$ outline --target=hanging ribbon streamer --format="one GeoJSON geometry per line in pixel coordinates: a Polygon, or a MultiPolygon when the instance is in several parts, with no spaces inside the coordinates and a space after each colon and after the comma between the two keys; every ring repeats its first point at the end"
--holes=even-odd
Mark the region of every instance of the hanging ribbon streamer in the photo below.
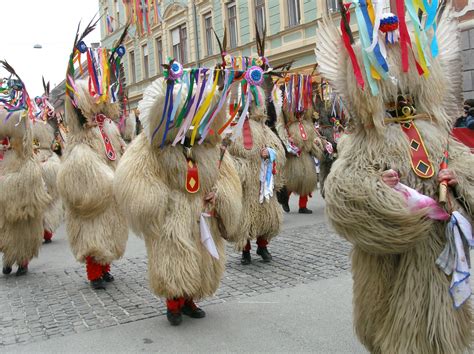
{"type": "Polygon", "coordinates": [[[405,0],[405,5],[408,13],[413,24],[414,31],[415,35],[415,42],[417,49],[419,60],[424,73],[426,75],[429,73],[428,68],[430,65],[425,49],[427,46],[428,40],[426,34],[422,29],[422,26],[419,18],[418,17],[418,10],[421,10],[419,6],[415,6],[414,2],[411,0],[405,0]]]}
{"type": "MultiPolygon", "coordinates": [[[[217,86],[218,78],[219,80],[220,70],[215,71],[215,77],[210,92],[204,101],[193,120],[192,123],[194,127],[191,137],[190,145],[193,146],[196,137],[199,129],[198,129],[202,119],[209,108],[211,102],[214,96],[217,86]]],[[[209,83],[212,82],[212,76],[214,73],[214,71],[210,71],[210,77],[208,81],[209,83]]]]}
{"type": "Polygon", "coordinates": [[[367,52],[373,52],[375,48],[378,43],[378,37],[379,39],[378,32],[382,17],[384,5],[384,2],[380,0],[374,0],[373,2],[375,5],[375,20],[373,28],[372,37],[372,42],[369,48],[366,49],[367,52]]]}
{"type": "Polygon", "coordinates": [[[397,16],[399,20],[400,45],[401,50],[402,66],[403,72],[408,72],[409,67],[408,54],[408,47],[411,47],[411,43],[406,23],[405,16],[405,11],[404,0],[396,0],[396,6],[397,16]]]}
{"type": "MultiPolygon", "coordinates": [[[[350,36],[346,28],[343,17],[342,15],[340,25],[344,45],[349,55],[354,72],[357,84],[363,91],[365,84],[360,67],[358,62],[353,48],[351,43],[350,36]]],[[[345,16],[349,25],[350,23],[350,13],[348,10],[351,4],[344,4],[345,8],[345,16]]]]}
{"type": "MultiPolygon", "coordinates": [[[[362,39],[363,37],[363,42],[364,48],[369,48],[372,41],[373,31],[373,27],[368,11],[368,6],[366,0],[359,0],[359,6],[356,6],[356,16],[362,23],[362,17],[366,27],[362,26],[364,29],[362,39]]],[[[383,77],[388,71],[388,65],[386,61],[381,52],[380,47],[378,43],[378,39],[375,38],[376,43],[374,48],[372,52],[373,56],[369,54],[369,59],[374,68],[376,69],[379,75],[383,77]],[[373,59],[375,56],[375,60],[373,59]]],[[[359,23],[359,28],[361,27],[361,23],[359,23]]]]}
{"type": "MultiPolygon", "coordinates": [[[[206,126],[201,134],[201,138],[198,144],[202,144],[206,137],[209,133],[211,124],[213,123],[214,119],[217,115],[222,109],[225,103],[227,102],[230,91],[231,85],[234,80],[234,71],[230,71],[226,70],[225,73],[225,84],[222,95],[217,107],[212,114],[208,121],[206,126]]],[[[220,128],[218,134],[221,134],[224,129],[220,128]]],[[[229,119],[229,125],[233,118],[232,116],[230,121],[229,119]]]]}
{"type": "Polygon", "coordinates": [[[431,5],[427,0],[423,0],[423,3],[427,16],[424,29],[427,33],[432,27],[433,31],[433,37],[430,46],[432,57],[435,58],[438,56],[439,52],[436,33],[437,28],[436,23],[436,16],[438,9],[439,4],[437,0],[431,0],[431,5]]]}

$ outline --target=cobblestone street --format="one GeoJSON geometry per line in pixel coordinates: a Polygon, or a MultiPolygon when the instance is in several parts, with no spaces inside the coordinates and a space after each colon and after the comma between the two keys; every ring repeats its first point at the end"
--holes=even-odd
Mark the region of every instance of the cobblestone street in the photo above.
{"type": "MultiPolygon", "coordinates": [[[[79,265],[60,270],[56,269],[45,272],[31,273],[25,277],[18,278],[14,276],[0,277],[0,347],[10,347],[15,344],[20,345],[72,334],[95,330],[155,317],[165,314],[165,307],[163,302],[155,297],[149,289],[146,274],[146,257],[127,257],[113,264],[112,271],[117,281],[108,285],[107,291],[93,291],[86,280],[84,267],[79,265]]],[[[258,295],[338,276],[349,271],[349,257],[350,245],[330,231],[324,221],[316,224],[286,228],[272,243],[270,249],[274,258],[273,263],[262,263],[252,250],[253,260],[251,266],[241,266],[239,254],[228,248],[227,269],[220,288],[214,297],[204,300],[200,304],[205,307],[237,299],[245,299],[258,295]]]]}

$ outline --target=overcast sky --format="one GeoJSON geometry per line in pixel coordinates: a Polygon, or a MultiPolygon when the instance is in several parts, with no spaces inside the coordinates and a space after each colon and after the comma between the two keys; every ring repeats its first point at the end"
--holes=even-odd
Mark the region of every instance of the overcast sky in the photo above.
{"type": "MultiPolygon", "coordinates": [[[[42,75],[51,82],[51,88],[60,83],[65,77],[68,58],[74,38],[78,22],[82,19],[82,24],[87,24],[98,11],[98,0],[0,0],[1,25],[2,31],[0,35],[0,59],[6,59],[15,69],[25,83],[31,97],[35,97],[43,92],[41,80],[42,75]],[[34,44],[41,44],[43,49],[33,49],[34,44]]],[[[86,39],[87,44],[100,41],[100,29],[98,25],[96,29],[86,39]]],[[[0,68],[0,77],[4,77],[8,74],[0,68]]]]}

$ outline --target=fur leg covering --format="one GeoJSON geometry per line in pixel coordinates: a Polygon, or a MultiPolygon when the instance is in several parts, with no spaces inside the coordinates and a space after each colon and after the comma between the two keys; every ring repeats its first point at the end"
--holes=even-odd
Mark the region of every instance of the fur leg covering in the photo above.
{"type": "Polygon", "coordinates": [[[86,265],[87,277],[89,281],[93,281],[98,279],[102,277],[103,273],[103,267],[101,264],[97,263],[95,259],[91,256],[87,256],[86,259],[86,265]]]}
{"type": "Polygon", "coordinates": [[[243,251],[247,251],[247,252],[251,250],[251,244],[249,240],[247,240],[247,242],[244,247],[243,250],[243,251]]]}
{"type": "Polygon", "coordinates": [[[46,241],[50,241],[52,238],[53,237],[53,233],[52,232],[48,230],[44,230],[43,239],[46,241]]]}
{"type": "Polygon", "coordinates": [[[299,208],[302,209],[307,207],[308,199],[308,195],[303,195],[305,196],[299,196],[299,208]]]}
{"type": "Polygon", "coordinates": [[[176,298],[166,299],[166,305],[168,310],[173,313],[180,312],[185,303],[185,298],[183,297],[179,297],[181,298],[176,298]]]}
{"type": "Polygon", "coordinates": [[[110,264],[105,264],[107,265],[103,265],[102,268],[102,272],[103,274],[106,273],[110,272],[110,264]]]}
{"type": "Polygon", "coordinates": [[[268,241],[268,240],[262,237],[258,237],[256,241],[257,244],[259,248],[266,248],[269,242],[268,241]]]}

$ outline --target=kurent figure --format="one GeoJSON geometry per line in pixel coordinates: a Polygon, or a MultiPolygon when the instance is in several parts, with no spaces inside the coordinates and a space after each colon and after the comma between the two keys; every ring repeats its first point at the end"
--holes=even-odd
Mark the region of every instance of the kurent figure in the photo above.
{"type": "Polygon", "coordinates": [[[237,69],[245,72],[245,80],[233,84],[231,88],[230,101],[230,116],[240,117],[234,121],[235,126],[229,141],[225,144],[236,166],[242,186],[243,198],[243,209],[239,225],[239,232],[235,243],[236,249],[242,249],[241,264],[246,265],[251,264],[251,241],[256,239],[257,247],[257,254],[261,256],[264,262],[269,262],[273,259],[267,247],[270,240],[279,233],[282,222],[282,213],[277,201],[277,193],[283,186],[283,167],[286,161],[283,147],[278,137],[269,126],[276,123],[270,119],[279,120],[281,111],[281,95],[274,88],[272,77],[274,73],[270,68],[268,60],[264,55],[265,51],[265,30],[262,37],[256,25],[256,41],[259,57],[233,57],[226,53],[226,32],[222,42],[217,39],[221,50],[222,66],[232,70],[237,69]],[[272,117],[268,116],[271,109],[272,117]],[[237,113],[236,107],[240,107],[237,113]]]}
{"type": "Polygon", "coordinates": [[[317,186],[318,180],[318,176],[315,159],[321,160],[323,156],[321,139],[315,130],[313,120],[312,93],[312,81],[310,75],[290,75],[287,81],[283,87],[283,102],[282,117],[276,125],[276,129],[280,138],[286,147],[286,159],[285,169],[286,189],[288,194],[288,198],[281,204],[286,213],[290,211],[288,200],[291,193],[299,194],[299,213],[306,214],[311,214],[313,211],[307,208],[308,199],[317,186]]]}
{"type": "MultiPolygon", "coordinates": [[[[118,103],[112,103],[108,95],[110,88],[106,86],[95,86],[94,82],[98,84],[104,82],[101,77],[94,77],[96,73],[105,73],[109,70],[108,63],[102,60],[88,63],[92,65],[101,65],[100,69],[89,71],[89,82],[85,80],[73,81],[75,71],[69,66],[68,73],[65,108],[65,119],[68,130],[66,151],[58,175],[58,188],[66,210],[66,224],[68,237],[72,252],[77,260],[86,264],[87,276],[94,289],[105,289],[105,283],[115,280],[110,273],[110,265],[112,261],[121,258],[124,253],[128,235],[128,228],[126,219],[114,198],[113,185],[115,170],[124,148],[118,127],[113,120],[118,121],[120,114],[118,103]]],[[[76,57],[76,51],[90,51],[90,57],[103,56],[102,48],[94,50],[86,47],[82,40],[84,35],[75,43],[72,58],[76,57]]],[[[89,26],[84,33],[88,33],[89,26]]]]}
{"type": "MultiPolygon", "coordinates": [[[[417,31],[409,33],[406,24],[403,2],[398,2],[398,18],[388,15],[381,18],[380,30],[388,30],[386,55],[380,55],[380,43],[385,43],[385,39],[371,43],[363,36],[364,44],[350,45],[349,12],[343,14],[343,42],[336,28],[327,21],[318,31],[317,54],[321,72],[341,97],[352,121],[352,130],[338,146],[339,155],[326,181],[327,214],[336,231],[353,244],[352,267],[354,286],[354,319],[357,336],[371,353],[465,353],[472,345],[472,310],[470,300],[469,270],[463,246],[472,240],[466,219],[472,219],[474,208],[474,157],[466,148],[449,137],[449,131],[462,106],[461,52],[457,24],[448,6],[436,27],[436,51],[429,50],[433,35],[428,26],[428,39],[422,39],[417,31]],[[436,201],[443,201],[444,193],[438,194],[440,184],[449,186],[446,208],[447,214],[436,201]],[[396,26],[400,28],[400,42],[394,42],[396,26]],[[418,43],[426,49],[412,52],[418,43]]],[[[416,30],[419,9],[406,0],[407,6],[416,9],[411,20],[416,30]]],[[[436,9],[430,8],[428,24],[436,19],[436,9]]],[[[367,11],[367,4],[362,2],[356,11],[367,11]]]]}
{"type": "Polygon", "coordinates": [[[43,232],[43,214],[51,200],[45,189],[40,166],[33,153],[33,139],[31,129],[31,121],[32,115],[28,112],[33,107],[13,107],[20,102],[30,102],[23,82],[14,74],[14,70],[6,63],[2,62],[5,68],[11,72],[14,78],[1,80],[3,94],[7,92],[0,103],[7,106],[13,113],[0,108],[0,253],[3,253],[3,274],[10,274],[15,263],[19,266],[16,275],[25,275],[28,270],[28,265],[32,258],[37,256],[42,242],[43,232]],[[15,97],[15,103],[9,104],[3,100],[15,97]]]}
{"type": "Polygon", "coordinates": [[[166,298],[167,317],[171,325],[180,325],[183,314],[196,318],[204,318],[205,312],[196,305],[195,301],[214,294],[218,287],[225,268],[225,253],[223,236],[231,239],[240,226],[239,221],[242,208],[242,194],[239,178],[229,155],[225,155],[220,164],[220,138],[216,131],[225,123],[225,110],[221,111],[209,121],[210,133],[202,142],[197,143],[203,136],[198,131],[199,119],[218,98],[214,90],[209,91],[205,81],[207,68],[184,72],[188,81],[194,80],[196,84],[191,92],[181,77],[183,70],[179,63],[173,62],[169,67],[170,77],[157,79],[145,90],[143,99],[139,104],[143,132],[133,140],[122,159],[116,172],[115,191],[117,200],[124,208],[134,232],[144,238],[148,256],[148,273],[151,288],[156,295],[166,298]],[[195,142],[193,146],[193,131],[195,142]]]}
{"type": "MultiPolygon", "coordinates": [[[[263,101],[261,105],[251,104],[249,115],[240,118],[245,120],[241,134],[229,145],[228,150],[235,164],[242,184],[243,198],[243,210],[240,221],[239,236],[236,244],[237,248],[243,249],[241,263],[246,265],[251,263],[251,241],[256,239],[257,247],[257,254],[261,256],[264,262],[270,262],[272,257],[267,247],[269,241],[279,233],[282,221],[282,212],[276,197],[276,193],[283,185],[283,167],[286,161],[283,146],[275,133],[265,124],[268,118],[263,101]],[[265,168],[265,164],[269,164],[272,171],[271,191],[266,195],[262,187],[262,168],[265,168]]],[[[258,87],[261,97],[265,97],[265,92],[258,87]]]]}
{"type": "Polygon", "coordinates": [[[43,221],[44,227],[44,243],[50,243],[54,233],[63,220],[64,214],[62,203],[57,188],[57,175],[61,162],[59,156],[55,151],[59,152],[62,148],[62,142],[58,141],[59,137],[59,130],[53,106],[49,102],[49,83],[46,85],[43,80],[45,95],[40,97],[35,98],[36,104],[39,109],[35,122],[32,126],[36,157],[40,164],[44,182],[45,182],[47,191],[51,198],[51,201],[46,208],[43,221]]]}
{"type": "Polygon", "coordinates": [[[128,115],[124,120],[122,125],[119,124],[119,128],[121,135],[123,139],[126,144],[130,144],[132,140],[136,137],[137,133],[137,119],[135,115],[131,110],[128,115]]]}

